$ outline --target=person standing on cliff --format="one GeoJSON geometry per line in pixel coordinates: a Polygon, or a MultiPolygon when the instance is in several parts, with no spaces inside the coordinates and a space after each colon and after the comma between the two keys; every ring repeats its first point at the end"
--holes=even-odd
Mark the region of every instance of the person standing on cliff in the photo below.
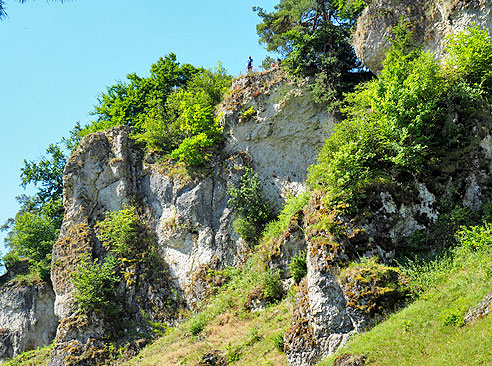
{"type": "Polygon", "coordinates": [[[253,66],[253,60],[251,56],[249,56],[247,63],[247,69],[248,73],[251,72],[252,72],[253,66]]]}

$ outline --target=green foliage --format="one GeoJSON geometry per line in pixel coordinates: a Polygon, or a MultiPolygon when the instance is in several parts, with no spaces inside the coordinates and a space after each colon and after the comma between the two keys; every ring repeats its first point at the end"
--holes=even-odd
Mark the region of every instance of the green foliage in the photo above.
{"type": "Polygon", "coordinates": [[[488,223],[484,223],[483,225],[477,226],[467,227],[463,227],[458,231],[456,235],[457,239],[462,246],[469,249],[473,250],[477,250],[483,247],[492,247],[492,224],[488,223]]]}
{"type": "Polygon", "coordinates": [[[135,74],[131,74],[127,75],[127,83],[121,82],[107,88],[106,92],[101,94],[99,98],[99,103],[91,113],[98,118],[93,124],[87,127],[82,131],[82,135],[98,130],[101,130],[120,125],[127,125],[139,127],[145,119],[148,110],[155,106],[157,102],[164,104],[168,96],[172,93],[174,89],[185,85],[191,77],[200,70],[188,64],[180,65],[177,61],[176,55],[171,53],[163,58],[161,57],[156,63],[151,66],[149,77],[142,77],[135,74]]]}
{"type": "Polygon", "coordinates": [[[31,270],[36,272],[44,279],[48,279],[51,265],[51,252],[54,244],[58,237],[61,220],[60,210],[63,211],[61,199],[48,201],[40,207],[33,202],[30,198],[24,197],[23,205],[15,218],[3,226],[3,230],[10,230],[4,242],[10,251],[2,259],[6,266],[10,267],[22,259],[28,259],[31,266],[31,270]]]}
{"type": "Polygon", "coordinates": [[[193,336],[197,336],[201,333],[208,322],[209,320],[206,313],[199,313],[198,315],[192,318],[191,319],[188,324],[188,330],[193,336]]]}
{"type": "Polygon", "coordinates": [[[238,217],[239,222],[234,225],[248,237],[244,240],[250,240],[256,238],[263,228],[265,224],[269,219],[271,214],[271,209],[269,204],[264,197],[262,193],[261,182],[256,173],[251,168],[246,168],[241,178],[239,187],[230,186],[228,190],[230,197],[227,203],[234,208],[238,217]]]}
{"type": "Polygon", "coordinates": [[[120,257],[128,256],[132,251],[135,245],[134,241],[137,239],[138,231],[137,225],[139,220],[134,207],[131,206],[118,211],[107,212],[104,220],[97,223],[96,228],[98,231],[98,237],[102,241],[104,248],[120,257]]]}
{"type": "Polygon", "coordinates": [[[32,161],[24,160],[24,166],[21,170],[21,185],[24,189],[29,184],[40,185],[40,186],[36,195],[41,202],[46,202],[49,200],[55,200],[61,198],[63,191],[63,180],[62,182],[63,172],[66,161],[66,157],[58,145],[52,143],[45,152],[51,156],[50,158],[43,157],[38,161],[32,161]]]}
{"type": "Polygon", "coordinates": [[[279,352],[284,353],[284,338],[285,332],[283,329],[275,334],[273,338],[273,342],[275,347],[279,352]]]}
{"type": "Polygon", "coordinates": [[[80,309],[85,312],[103,312],[109,315],[114,315],[118,313],[120,309],[115,304],[115,294],[116,286],[120,280],[118,276],[118,263],[116,258],[112,256],[108,256],[105,262],[100,265],[97,258],[92,262],[87,255],[82,257],[76,271],[72,273],[71,281],[75,289],[74,296],[80,309]]]}
{"type": "Polygon", "coordinates": [[[230,363],[232,363],[240,360],[240,350],[235,347],[232,346],[231,342],[229,342],[227,349],[226,357],[228,365],[230,363]]]}
{"type": "Polygon", "coordinates": [[[233,223],[233,229],[238,233],[240,237],[247,241],[254,241],[257,236],[258,232],[258,228],[255,223],[247,218],[241,217],[240,215],[233,223]]]}
{"type": "Polygon", "coordinates": [[[270,269],[264,272],[263,277],[262,283],[263,287],[263,292],[266,301],[270,303],[274,303],[282,299],[284,294],[283,290],[279,271],[274,271],[270,269]]]}
{"type": "MultiPolygon", "coordinates": [[[[453,130],[445,127],[447,110],[451,99],[450,93],[454,94],[453,105],[457,102],[456,86],[453,81],[448,79],[442,68],[430,53],[425,53],[412,45],[412,38],[405,25],[394,28],[396,38],[384,62],[384,67],[379,78],[358,87],[356,91],[346,96],[345,106],[342,110],[346,116],[346,120],[337,126],[335,132],[326,142],[318,157],[318,163],[310,168],[308,181],[312,189],[322,188],[326,195],[327,204],[347,203],[354,208],[359,200],[363,199],[369,187],[397,181],[404,182],[404,177],[417,176],[431,169],[438,161],[439,156],[445,154],[446,149],[456,148],[453,130]]],[[[449,46],[448,52],[460,52],[456,44],[449,46]]],[[[486,33],[474,32],[469,37],[486,37],[486,33]]],[[[463,81],[469,84],[474,82],[463,77],[463,81]]]]}
{"type": "Polygon", "coordinates": [[[449,326],[461,326],[463,323],[463,319],[461,315],[457,309],[446,309],[441,315],[442,320],[444,325],[449,326]]]}
{"type": "Polygon", "coordinates": [[[483,204],[482,209],[482,219],[483,221],[488,223],[492,223],[492,200],[489,200],[483,204]]]}
{"type": "Polygon", "coordinates": [[[261,340],[262,338],[257,327],[253,327],[250,331],[249,333],[250,339],[248,343],[251,344],[255,343],[261,340]]]}
{"type": "Polygon", "coordinates": [[[296,284],[299,284],[302,279],[306,276],[307,272],[306,255],[306,251],[301,251],[296,255],[292,258],[289,264],[289,268],[290,274],[296,284]]]}
{"type": "Polygon", "coordinates": [[[336,25],[329,21],[313,31],[305,31],[291,30],[285,33],[285,37],[290,41],[292,49],[291,53],[284,63],[288,70],[294,75],[305,77],[306,76],[316,76],[316,80],[312,87],[314,92],[315,101],[320,102],[332,102],[342,96],[342,92],[349,91],[352,87],[349,77],[349,71],[357,67],[357,63],[353,49],[348,41],[349,34],[347,29],[336,25]]]}
{"type": "Polygon", "coordinates": [[[8,220],[1,228],[1,230],[9,231],[5,239],[5,244],[9,251],[2,259],[6,267],[12,267],[17,262],[28,259],[30,267],[30,277],[39,277],[45,280],[49,279],[51,263],[51,252],[54,242],[57,240],[63,217],[62,195],[63,191],[63,171],[66,161],[66,156],[58,144],[51,144],[46,151],[49,157],[42,156],[39,160],[35,161],[24,160],[24,167],[20,170],[21,185],[24,189],[31,183],[38,189],[33,196],[22,195],[16,198],[21,206],[15,217],[8,220]]]}
{"type": "Polygon", "coordinates": [[[247,120],[251,118],[256,115],[257,112],[256,111],[254,107],[255,106],[252,106],[250,107],[242,113],[241,112],[241,117],[243,120],[247,120]]]}
{"type": "Polygon", "coordinates": [[[53,352],[54,344],[54,340],[51,344],[41,348],[39,347],[35,349],[24,352],[16,356],[12,359],[8,360],[5,360],[1,363],[5,366],[46,366],[50,359],[53,352]]]}
{"type": "Polygon", "coordinates": [[[310,192],[305,191],[296,196],[292,196],[287,199],[284,206],[276,220],[269,222],[262,233],[262,240],[267,241],[282,234],[287,228],[291,219],[295,214],[298,210],[303,210],[309,201],[310,196],[310,192]]]}
{"type": "Polygon", "coordinates": [[[171,153],[171,157],[180,161],[184,163],[189,166],[197,166],[201,165],[209,158],[210,154],[210,148],[214,146],[214,138],[209,137],[206,133],[201,133],[185,139],[181,142],[178,148],[171,153]]]}
{"type": "Polygon", "coordinates": [[[354,86],[349,73],[360,66],[350,43],[351,28],[366,5],[364,0],[332,0],[326,1],[304,0],[281,0],[272,13],[268,13],[258,7],[253,8],[263,20],[257,27],[257,32],[260,37],[260,43],[266,43],[268,51],[275,51],[287,56],[284,63],[291,74],[299,76],[316,76],[316,82],[312,85],[316,102],[329,102],[331,108],[335,108],[335,101],[341,97],[343,92],[350,90],[354,86]]]}
{"type": "Polygon", "coordinates": [[[492,61],[492,42],[486,29],[481,29],[476,25],[469,28],[467,31],[449,35],[446,41],[446,51],[444,72],[449,79],[456,83],[463,82],[473,87],[483,89],[489,94],[492,90],[492,71],[491,67],[492,61]]]}
{"type": "Polygon", "coordinates": [[[185,99],[181,102],[180,129],[183,133],[185,137],[177,148],[171,152],[171,157],[179,160],[190,166],[195,166],[202,165],[209,157],[214,146],[222,140],[221,128],[218,119],[215,118],[211,107],[202,105],[198,103],[194,104],[189,104],[184,96],[185,99]]]}
{"type": "Polygon", "coordinates": [[[107,92],[102,94],[93,114],[99,116],[95,122],[74,133],[79,137],[95,131],[107,129],[122,124],[135,127],[133,138],[145,145],[147,149],[171,156],[189,166],[203,165],[210,156],[214,147],[222,141],[221,127],[214,115],[214,108],[221,101],[231,82],[231,78],[220,64],[216,68],[209,70],[199,69],[189,65],[179,65],[174,54],[170,54],[151,66],[151,75],[146,78],[131,74],[127,76],[128,83],[119,83],[108,88],[107,92]]]}

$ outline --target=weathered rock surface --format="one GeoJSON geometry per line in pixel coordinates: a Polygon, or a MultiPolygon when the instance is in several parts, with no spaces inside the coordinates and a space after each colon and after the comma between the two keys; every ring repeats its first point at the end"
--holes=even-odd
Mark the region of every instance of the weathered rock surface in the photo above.
{"type": "Polygon", "coordinates": [[[363,366],[365,365],[366,357],[361,355],[345,354],[338,356],[334,361],[333,366],[363,366]]]}
{"type": "Polygon", "coordinates": [[[249,121],[239,121],[238,110],[225,108],[223,120],[227,137],[224,151],[201,172],[191,174],[164,164],[145,165],[143,154],[129,137],[130,128],[118,127],[105,132],[98,132],[84,138],[77,150],[68,161],[64,173],[64,199],[65,215],[60,237],[53,249],[52,280],[56,296],[55,313],[61,318],[51,365],[61,365],[65,362],[84,364],[86,357],[105,358],[104,341],[116,331],[110,320],[100,316],[85,317],[77,309],[71,277],[83,256],[104,262],[106,252],[95,234],[95,224],[103,219],[106,212],[120,210],[127,205],[136,206],[158,248],[164,266],[161,282],[147,278],[146,269],[139,265],[123,269],[139,280],[119,284],[118,294],[125,306],[121,318],[126,319],[133,330],[146,333],[146,323],[139,311],[143,309],[151,321],[171,321],[162,314],[169,302],[179,302],[175,295],[179,295],[191,306],[207,293],[207,285],[203,280],[208,270],[241,263],[250,249],[232,229],[234,214],[228,206],[227,186],[238,184],[243,167],[252,165],[261,176],[267,193],[278,208],[281,204],[283,192],[301,190],[308,166],[312,163],[323,140],[323,125],[327,119],[333,122],[321,106],[314,105],[305,86],[286,84],[281,73],[275,71],[252,77],[246,76],[238,79],[233,95],[241,100],[237,107],[246,108],[253,104],[258,114],[249,121]],[[263,93],[274,89],[274,96],[251,96],[251,83],[264,85],[263,93]],[[280,102],[274,105],[272,99],[282,97],[280,102]],[[282,84],[287,95],[281,94],[282,84]]]}
{"type": "Polygon", "coordinates": [[[473,24],[487,28],[491,33],[492,29],[492,3],[487,0],[459,0],[455,1],[425,0],[372,0],[358,20],[357,28],[353,38],[354,48],[359,59],[374,73],[379,73],[382,68],[382,63],[385,57],[385,51],[390,47],[392,35],[391,28],[398,23],[401,18],[412,26],[415,32],[417,44],[422,44],[424,49],[435,52],[439,58],[444,48],[445,38],[448,34],[462,31],[473,24]]]}
{"type": "Polygon", "coordinates": [[[26,285],[15,282],[5,283],[0,289],[0,359],[10,358],[16,356],[22,352],[32,350],[38,347],[43,347],[51,343],[54,337],[58,323],[58,320],[54,313],[54,303],[55,295],[49,283],[41,282],[26,285]]]}
{"type": "Polygon", "coordinates": [[[247,75],[236,79],[233,83],[230,94],[220,108],[226,141],[225,149],[226,153],[245,152],[252,157],[252,166],[262,180],[265,194],[278,210],[284,201],[286,194],[295,194],[303,190],[303,184],[307,174],[307,168],[315,161],[318,151],[324,143],[325,138],[330,135],[337,120],[334,115],[328,112],[325,105],[314,103],[308,80],[296,83],[287,81],[284,70],[275,69],[255,75],[247,75]],[[252,114],[244,113],[251,108],[252,114]]]}
{"type": "Polygon", "coordinates": [[[479,319],[489,315],[492,311],[492,294],[487,294],[481,302],[474,307],[469,309],[463,320],[463,324],[466,325],[470,324],[475,321],[479,319]]]}

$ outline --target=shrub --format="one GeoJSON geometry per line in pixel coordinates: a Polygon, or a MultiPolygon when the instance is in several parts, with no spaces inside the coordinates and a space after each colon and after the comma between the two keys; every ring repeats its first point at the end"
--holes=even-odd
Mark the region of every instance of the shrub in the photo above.
{"type": "Polygon", "coordinates": [[[45,280],[49,279],[51,264],[51,253],[53,245],[58,238],[59,228],[61,224],[58,212],[61,208],[61,200],[50,200],[40,206],[41,208],[27,206],[31,204],[35,205],[35,202],[29,200],[23,203],[23,207],[17,214],[14,220],[9,221],[3,228],[10,230],[5,240],[6,245],[11,250],[2,259],[6,266],[11,266],[23,259],[28,259],[31,270],[45,280]]]}
{"type": "Polygon", "coordinates": [[[263,287],[265,300],[270,303],[273,303],[283,298],[283,290],[280,276],[279,271],[273,271],[270,269],[264,273],[263,281],[263,287]]]}
{"type": "Polygon", "coordinates": [[[282,330],[280,331],[274,335],[273,340],[274,345],[277,350],[282,353],[284,352],[284,338],[285,332],[286,331],[282,330]]]}
{"type": "Polygon", "coordinates": [[[171,157],[184,163],[188,166],[198,166],[204,164],[206,160],[210,157],[211,150],[218,138],[217,137],[208,135],[202,132],[196,135],[184,139],[181,143],[178,148],[172,151],[171,157]]]}
{"type": "Polygon", "coordinates": [[[207,317],[205,313],[199,313],[191,319],[188,328],[189,332],[194,336],[196,336],[202,332],[208,322],[208,321],[207,317]]]}
{"type": "Polygon", "coordinates": [[[86,254],[81,260],[76,271],[72,275],[71,279],[75,289],[74,296],[80,309],[85,312],[90,312],[94,311],[98,312],[102,311],[110,315],[116,314],[119,310],[115,302],[114,292],[117,284],[120,280],[117,274],[118,267],[118,263],[116,258],[112,256],[108,256],[104,264],[99,264],[97,258],[91,263],[86,254]]]}
{"type": "Polygon", "coordinates": [[[232,206],[236,211],[239,220],[235,225],[248,237],[242,237],[246,240],[256,239],[266,223],[269,219],[271,214],[271,209],[269,204],[264,197],[262,193],[261,182],[256,173],[251,168],[245,168],[245,171],[241,178],[239,187],[229,186],[228,191],[230,198],[227,203],[232,206]]]}
{"type": "Polygon", "coordinates": [[[486,29],[481,29],[476,25],[468,28],[467,31],[449,35],[446,40],[445,51],[445,63],[444,72],[447,78],[455,82],[464,81],[469,84],[483,88],[489,93],[492,91],[492,71],[490,66],[492,63],[492,41],[486,29]]]}
{"type": "Polygon", "coordinates": [[[137,227],[138,223],[138,218],[134,207],[128,207],[119,211],[107,212],[106,217],[103,221],[97,223],[96,227],[98,230],[98,236],[107,250],[119,256],[127,256],[133,249],[138,233],[137,227]]]}
{"type": "Polygon", "coordinates": [[[238,217],[233,223],[233,229],[238,233],[240,237],[247,241],[253,241],[257,237],[258,229],[254,222],[246,218],[242,217],[238,217]]]}
{"type": "Polygon", "coordinates": [[[444,325],[449,326],[461,326],[463,323],[463,317],[459,313],[457,309],[447,309],[441,314],[441,318],[442,320],[444,325]]]}
{"type": "Polygon", "coordinates": [[[252,106],[246,110],[242,113],[241,112],[241,117],[243,120],[247,120],[251,118],[255,115],[256,115],[256,111],[254,107],[255,106],[252,106]]]}
{"type": "Polygon", "coordinates": [[[487,247],[492,248],[492,224],[488,223],[484,223],[482,226],[463,227],[457,232],[456,237],[462,246],[469,249],[476,250],[487,247]]]}
{"type": "Polygon", "coordinates": [[[291,276],[296,284],[300,284],[298,283],[306,276],[307,272],[306,255],[306,251],[301,251],[296,255],[292,258],[289,264],[289,269],[291,276]]]}
{"type": "Polygon", "coordinates": [[[227,348],[227,352],[226,356],[227,360],[228,363],[232,363],[240,360],[240,348],[238,347],[233,347],[230,341],[227,348]]]}
{"type": "Polygon", "coordinates": [[[297,196],[293,196],[288,198],[277,219],[268,223],[265,228],[262,234],[263,240],[269,240],[281,234],[286,230],[289,223],[291,219],[297,212],[305,207],[309,201],[310,195],[310,191],[304,191],[297,196]]]}
{"type": "Polygon", "coordinates": [[[403,177],[418,176],[432,169],[446,150],[455,148],[456,132],[451,126],[445,126],[448,108],[461,103],[468,104],[472,102],[469,91],[463,94],[463,90],[483,88],[473,93],[475,99],[483,92],[488,91],[482,83],[490,77],[490,61],[483,65],[482,59],[488,60],[492,44],[485,31],[472,28],[466,34],[461,34],[450,39],[447,50],[448,56],[446,66],[441,66],[431,54],[411,45],[411,35],[403,24],[395,28],[396,38],[383,63],[383,69],[379,78],[359,86],[355,92],[347,94],[343,110],[347,120],[337,125],[335,132],[326,142],[318,157],[318,162],[309,169],[308,183],[313,190],[321,188],[325,194],[325,203],[331,206],[344,203],[355,210],[361,200],[365,198],[369,187],[388,183],[405,185],[403,177]],[[458,68],[459,83],[447,72],[442,71],[458,68]],[[468,54],[474,52],[483,53],[479,58],[468,54]]]}

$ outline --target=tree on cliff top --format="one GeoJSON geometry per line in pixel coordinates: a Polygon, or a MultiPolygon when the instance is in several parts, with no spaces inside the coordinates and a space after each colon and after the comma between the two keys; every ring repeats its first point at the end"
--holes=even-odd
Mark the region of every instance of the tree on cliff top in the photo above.
{"type": "Polygon", "coordinates": [[[260,42],[266,45],[268,51],[275,51],[287,57],[292,51],[292,41],[288,35],[288,32],[293,30],[305,33],[313,32],[329,23],[335,23],[336,25],[348,30],[352,27],[366,5],[365,0],[280,0],[279,4],[275,6],[273,12],[267,13],[263,8],[257,7],[253,7],[253,11],[257,12],[259,17],[262,18],[262,23],[257,25],[257,32],[260,37],[260,42]]]}
{"type": "Polygon", "coordinates": [[[352,85],[350,72],[359,68],[360,64],[350,43],[350,34],[351,30],[366,4],[364,0],[280,0],[279,4],[275,6],[274,11],[270,13],[259,7],[253,7],[263,21],[256,26],[260,43],[264,43],[268,51],[274,51],[287,57],[284,64],[291,74],[303,77],[310,76],[315,76],[316,80],[313,86],[314,95],[318,102],[327,102],[333,105],[334,101],[340,98],[343,92],[350,90],[352,85]]]}

